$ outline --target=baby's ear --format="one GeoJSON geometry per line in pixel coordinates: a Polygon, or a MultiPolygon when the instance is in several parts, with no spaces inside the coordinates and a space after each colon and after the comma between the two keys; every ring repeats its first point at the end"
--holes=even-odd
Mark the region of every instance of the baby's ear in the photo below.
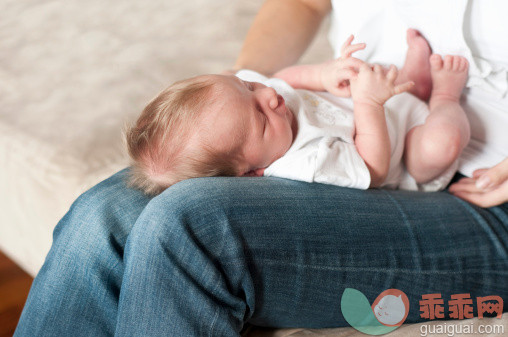
{"type": "Polygon", "coordinates": [[[252,170],[247,172],[242,175],[244,177],[259,177],[263,176],[263,174],[265,169],[263,168],[257,168],[259,169],[252,170]]]}

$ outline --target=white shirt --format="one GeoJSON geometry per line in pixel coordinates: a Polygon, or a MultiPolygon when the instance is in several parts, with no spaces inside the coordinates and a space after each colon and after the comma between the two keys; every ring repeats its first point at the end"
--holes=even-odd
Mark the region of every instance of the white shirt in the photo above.
{"type": "MultiPolygon", "coordinates": [[[[281,79],[270,79],[256,72],[245,70],[237,72],[237,76],[243,80],[259,82],[275,89],[277,93],[283,96],[287,106],[294,114],[298,123],[298,131],[294,141],[285,155],[277,160],[265,169],[264,175],[311,182],[316,182],[361,189],[367,189],[371,181],[369,170],[357,150],[354,141],[355,127],[352,99],[337,97],[328,93],[294,89],[281,79]]],[[[381,187],[396,189],[434,191],[444,188],[453,176],[457,166],[451,167],[446,173],[429,183],[418,185],[405,168],[402,161],[404,150],[405,136],[410,129],[417,125],[423,124],[429,112],[426,104],[410,94],[404,93],[395,96],[385,103],[385,114],[391,147],[389,173],[381,187]]]]}
{"type": "Polygon", "coordinates": [[[334,8],[329,38],[335,51],[336,57],[340,56],[340,47],[350,34],[355,34],[355,42],[365,42],[368,48],[355,54],[356,57],[372,62],[402,66],[407,48],[406,37],[406,28],[414,28],[420,31],[429,43],[434,53],[443,54],[458,54],[466,57],[470,64],[469,77],[461,102],[471,124],[471,140],[461,156],[459,170],[463,174],[470,176],[475,169],[494,166],[508,156],[508,27],[506,16],[508,12],[508,0],[427,0],[423,1],[405,0],[331,0],[334,8]]]}

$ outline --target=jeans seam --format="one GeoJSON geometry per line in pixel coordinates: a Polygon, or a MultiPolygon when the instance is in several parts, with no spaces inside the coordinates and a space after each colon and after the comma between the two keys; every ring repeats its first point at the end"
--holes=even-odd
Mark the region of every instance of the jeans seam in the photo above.
{"type": "MultiPolygon", "coordinates": [[[[397,208],[402,216],[404,223],[408,229],[408,230],[410,234],[412,242],[416,242],[415,236],[412,228],[411,228],[409,219],[408,219],[406,214],[403,210],[399,202],[393,198],[393,196],[385,190],[381,190],[392,202],[397,208]]],[[[422,270],[422,264],[420,256],[421,257],[422,256],[421,251],[417,246],[413,244],[411,249],[413,257],[414,258],[416,259],[415,264],[416,265],[418,266],[419,270],[422,270]]]]}
{"type": "MultiPolygon", "coordinates": [[[[218,320],[219,314],[219,310],[216,310],[216,311],[211,323],[209,335],[210,337],[214,336],[214,330],[216,323],[218,320]]],[[[214,290],[216,289],[218,284],[220,281],[219,279],[219,281],[214,289],[214,290]]]]}
{"type": "MultiPolygon", "coordinates": [[[[219,317],[219,309],[216,309],[215,314],[210,326],[209,336],[211,337],[215,336],[214,331],[214,329],[219,317]]],[[[225,247],[224,238],[225,235],[223,231],[222,235],[222,239],[221,241],[222,245],[220,251],[218,255],[217,260],[220,261],[225,247]]],[[[217,288],[218,290],[221,281],[221,277],[218,277],[217,282],[211,291],[213,294],[217,288]]]]}
{"type": "MultiPolygon", "coordinates": [[[[343,271],[366,272],[400,272],[416,274],[462,274],[472,272],[476,272],[493,274],[508,275],[508,271],[489,271],[474,269],[470,269],[459,271],[450,271],[438,270],[428,271],[424,270],[402,269],[380,268],[373,268],[351,267],[337,267],[319,266],[302,264],[294,263],[284,263],[280,261],[276,260],[266,260],[266,259],[261,261],[263,263],[273,265],[293,266],[298,267],[303,267],[320,270],[343,271]]],[[[234,265],[234,263],[228,263],[228,265],[234,265]]]]}

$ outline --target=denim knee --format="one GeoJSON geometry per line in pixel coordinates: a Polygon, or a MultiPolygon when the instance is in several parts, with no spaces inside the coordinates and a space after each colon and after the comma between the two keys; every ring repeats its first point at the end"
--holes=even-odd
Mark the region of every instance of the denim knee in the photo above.
{"type": "Polygon", "coordinates": [[[53,244],[44,264],[34,281],[16,332],[16,336],[55,336],[84,335],[97,336],[114,334],[119,293],[124,271],[123,255],[125,242],[134,223],[149,199],[137,191],[126,187],[124,181],[126,169],[94,187],[77,199],[55,229],[53,244]],[[72,317],[72,324],[63,321],[61,317],[72,317]]]}
{"type": "Polygon", "coordinates": [[[151,200],[144,210],[129,236],[129,241],[142,242],[147,246],[151,243],[167,241],[169,236],[179,236],[195,242],[200,248],[204,249],[215,257],[235,251],[231,246],[235,246],[236,236],[233,224],[228,217],[232,208],[232,199],[236,188],[229,178],[200,178],[183,181],[171,187],[160,195],[151,200]]]}
{"type": "MultiPolygon", "coordinates": [[[[243,324],[253,311],[254,301],[254,287],[248,268],[242,241],[228,215],[230,205],[227,180],[199,178],[182,182],[169,188],[165,192],[151,200],[138,219],[129,236],[125,252],[125,271],[122,290],[118,331],[123,332],[123,323],[143,315],[144,311],[150,311],[153,316],[166,317],[167,331],[173,331],[173,335],[229,335],[231,331],[239,331],[243,324]],[[134,304],[139,309],[134,313],[129,308],[134,304]],[[166,294],[163,296],[153,296],[149,294],[166,294]]],[[[147,323],[136,328],[140,334],[151,326],[147,323]]]]}
{"type": "Polygon", "coordinates": [[[49,257],[57,259],[60,265],[67,259],[72,259],[74,263],[85,264],[99,264],[109,260],[115,260],[122,255],[126,239],[132,227],[142,210],[150,199],[138,191],[127,188],[124,181],[126,169],[107,179],[81,195],[73,204],[70,209],[57,225],[53,234],[53,245],[49,257]]]}

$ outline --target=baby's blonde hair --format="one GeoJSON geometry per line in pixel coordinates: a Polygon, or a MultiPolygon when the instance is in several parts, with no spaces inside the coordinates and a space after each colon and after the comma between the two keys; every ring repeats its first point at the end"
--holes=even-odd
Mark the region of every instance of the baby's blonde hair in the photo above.
{"type": "Polygon", "coordinates": [[[238,167],[238,151],[234,150],[227,153],[219,152],[204,142],[197,148],[189,148],[189,140],[198,127],[200,114],[213,100],[214,81],[201,77],[195,77],[175,83],[163,91],[146,106],[135,124],[125,130],[125,136],[128,152],[132,160],[132,165],[127,184],[138,189],[149,195],[157,195],[170,186],[182,180],[199,177],[222,176],[235,176],[240,174],[238,167]]]}

